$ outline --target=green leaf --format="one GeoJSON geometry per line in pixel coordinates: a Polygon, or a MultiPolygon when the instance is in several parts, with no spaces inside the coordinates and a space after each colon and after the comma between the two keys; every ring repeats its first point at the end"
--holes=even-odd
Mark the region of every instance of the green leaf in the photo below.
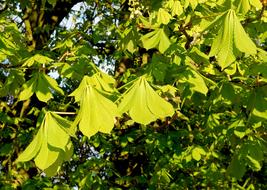
{"type": "Polygon", "coordinates": [[[25,67],[30,67],[34,65],[35,64],[40,65],[38,66],[42,65],[42,66],[49,63],[53,61],[54,60],[46,56],[44,56],[40,54],[36,54],[26,60],[22,66],[25,67]]]}
{"type": "Polygon", "coordinates": [[[23,91],[20,93],[19,98],[20,101],[26,100],[30,98],[32,96],[36,89],[36,81],[38,76],[36,75],[35,74],[32,78],[23,85],[23,91]]]}
{"type": "Polygon", "coordinates": [[[59,88],[58,84],[55,79],[54,79],[49,76],[44,74],[44,75],[41,76],[47,81],[47,82],[50,87],[59,93],[59,94],[64,95],[64,93],[62,89],[60,88],[59,88]]]}
{"type": "Polygon", "coordinates": [[[187,68],[187,70],[182,73],[181,72],[180,79],[178,81],[182,83],[189,84],[189,86],[190,90],[198,92],[203,94],[206,95],[208,91],[208,89],[204,80],[200,74],[199,75],[196,71],[187,68]]]}
{"type": "Polygon", "coordinates": [[[58,0],[47,0],[49,4],[52,4],[50,5],[55,6],[57,1],[58,0]]]}
{"type": "Polygon", "coordinates": [[[39,152],[35,158],[34,159],[36,166],[42,170],[44,170],[50,166],[56,161],[59,156],[60,152],[61,149],[59,149],[55,148],[48,144],[46,137],[44,135],[44,139],[42,140],[42,144],[39,152]]]}
{"type": "MultiPolygon", "coordinates": [[[[117,106],[110,100],[103,95],[100,91],[103,90],[103,86],[107,88],[107,84],[103,84],[104,80],[95,80],[95,76],[89,77],[85,76],[79,86],[70,96],[75,96],[76,101],[80,101],[80,109],[78,115],[73,123],[79,123],[79,128],[83,134],[90,138],[99,131],[105,133],[110,133],[114,125],[115,117],[118,116],[117,110],[117,106]],[[95,89],[98,87],[99,89],[95,89]]],[[[107,89],[110,90],[110,87],[107,89]]]]}
{"type": "Polygon", "coordinates": [[[198,3],[198,0],[188,0],[193,10],[197,7],[198,3]]]}
{"type": "Polygon", "coordinates": [[[230,163],[230,164],[227,169],[227,174],[231,176],[236,178],[237,180],[241,179],[244,175],[246,171],[246,166],[243,160],[240,160],[238,156],[236,155],[234,155],[231,162],[230,163]]]}
{"type": "Polygon", "coordinates": [[[62,129],[58,122],[54,119],[52,114],[49,112],[48,112],[45,117],[45,121],[44,125],[47,130],[47,143],[54,147],[63,149],[64,150],[69,140],[69,136],[66,132],[66,131],[62,129]]]}
{"type": "Polygon", "coordinates": [[[222,42],[219,46],[221,47],[217,54],[218,58],[218,62],[222,69],[226,68],[227,67],[232,63],[235,61],[236,57],[236,53],[235,53],[233,37],[234,35],[234,28],[233,30],[234,24],[233,11],[230,10],[226,16],[224,23],[223,34],[221,41],[222,42]]]}
{"type": "Polygon", "coordinates": [[[221,16],[220,19],[222,19],[223,23],[220,28],[217,36],[213,41],[210,52],[209,56],[217,56],[218,63],[221,67],[223,69],[227,67],[233,63],[236,59],[236,58],[240,53],[241,52],[252,55],[255,54],[257,49],[255,45],[248,36],[244,30],[237,17],[234,11],[235,10],[230,9],[225,16],[221,16]]]}
{"type": "Polygon", "coordinates": [[[201,155],[199,151],[198,152],[198,148],[197,150],[196,148],[192,150],[192,158],[196,160],[197,161],[199,161],[201,159],[201,155]]]}
{"type": "Polygon", "coordinates": [[[76,134],[76,127],[73,127],[72,122],[68,121],[67,119],[63,118],[60,116],[52,112],[50,112],[50,113],[52,117],[54,123],[55,121],[55,125],[59,126],[62,129],[68,134],[70,135],[68,136],[76,137],[75,132],[76,134]]]}
{"type": "Polygon", "coordinates": [[[261,170],[261,166],[260,162],[252,157],[247,155],[247,156],[249,163],[250,167],[255,171],[260,171],[261,170]]]}
{"type": "Polygon", "coordinates": [[[160,28],[148,33],[141,38],[144,48],[148,49],[157,48],[158,48],[161,53],[164,53],[169,47],[171,43],[167,35],[165,34],[164,29],[160,28]]]}
{"type": "Polygon", "coordinates": [[[263,119],[267,119],[267,95],[266,91],[267,89],[266,87],[262,87],[257,89],[252,92],[250,97],[249,100],[249,106],[251,109],[252,110],[252,114],[253,118],[262,120],[263,119]]]}
{"type": "Polygon", "coordinates": [[[52,95],[51,89],[53,89],[60,93],[60,94],[64,94],[64,92],[59,88],[57,83],[55,80],[43,73],[34,73],[32,78],[28,81],[26,82],[24,86],[23,85],[24,90],[20,93],[19,98],[20,101],[28,99],[34,94],[32,93],[36,93],[37,98],[41,101],[46,102],[53,98],[53,93],[52,95]]]}
{"type": "Polygon", "coordinates": [[[14,95],[14,96],[19,92],[20,88],[20,87],[25,81],[24,77],[24,73],[21,70],[13,69],[9,71],[9,74],[4,84],[3,85],[0,89],[0,97],[3,97],[9,95],[14,95]]]}
{"type": "Polygon", "coordinates": [[[169,23],[172,17],[171,16],[165,9],[161,8],[157,11],[157,23],[160,24],[165,24],[165,25],[169,23]]]}
{"type": "Polygon", "coordinates": [[[234,40],[236,48],[240,51],[247,54],[253,55],[257,53],[257,48],[255,44],[253,42],[249,37],[242,26],[233,10],[232,12],[234,21],[234,40]]]}
{"type": "Polygon", "coordinates": [[[192,158],[196,160],[197,161],[199,161],[201,159],[201,155],[205,155],[207,153],[202,149],[204,148],[199,147],[195,147],[192,151],[192,158]]]}
{"type": "Polygon", "coordinates": [[[262,4],[260,0],[249,0],[250,4],[256,8],[258,9],[262,9],[263,4],[262,4]]]}
{"type": "Polygon", "coordinates": [[[245,15],[250,9],[251,8],[250,3],[249,1],[251,0],[240,0],[237,8],[237,12],[240,12],[245,15]]]}
{"type": "Polygon", "coordinates": [[[149,33],[148,33],[141,38],[143,45],[146,49],[151,49],[157,47],[158,44],[160,39],[160,34],[159,30],[155,30],[153,31],[149,33]]]}
{"type": "Polygon", "coordinates": [[[105,97],[92,87],[88,87],[86,90],[83,101],[81,103],[81,107],[80,111],[82,115],[81,118],[80,125],[80,129],[86,136],[90,137],[99,131],[105,133],[110,133],[114,125],[114,120],[117,115],[117,106],[111,101],[105,97]]]}
{"type": "Polygon", "coordinates": [[[44,76],[44,74],[38,74],[37,85],[36,91],[35,91],[37,98],[41,101],[46,102],[50,100],[50,99],[54,97],[53,96],[51,92],[50,91],[49,86],[50,86],[44,76]]]}
{"type": "Polygon", "coordinates": [[[129,28],[127,28],[123,33],[121,36],[122,40],[120,42],[120,46],[122,50],[126,50],[126,49],[133,54],[135,52],[138,50],[138,46],[139,34],[135,28],[133,27],[129,28]]]}
{"type": "Polygon", "coordinates": [[[139,79],[135,81],[131,87],[122,95],[122,99],[120,103],[118,108],[120,113],[122,114],[123,113],[128,112],[132,119],[137,122],[145,125],[157,119],[166,118],[164,117],[172,116],[174,112],[172,105],[159,96],[151,87],[145,79],[144,77],[140,77],[139,79]]]}
{"type": "Polygon", "coordinates": [[[17,162],[25,162],[30,160],[36,156],[36,155],[39,151],[41,147],[43,137],[42,136],[42,131],[38,131],[37,135],[35,136],[33,140],[23,152],[24,153],[20,154],[16,161],[17,162]]]}
{"type": "Polygon", "coordinates": [[[183,8],[180,2],[181,1],[175,0],[173,4],[173,6],[171,6],[171,10],[172,16],[177,15],[178,16],[182,15],[183,11],[184,13],[183,8]]]}
{"type": "Polygon", "coordinates": [[[63,161],[69,160],[72,154],[73,149],[69,134],[66,131],[73,133],[70,129],[71,124],[70,122],[54,113],[46,112],[37,135],[31,143],[19,157],[16,162],[23,162],[28,161],[34,158],[36,166],[42,170],[47,171],[49,175],[54,175],[58,170],[63,161]]]}

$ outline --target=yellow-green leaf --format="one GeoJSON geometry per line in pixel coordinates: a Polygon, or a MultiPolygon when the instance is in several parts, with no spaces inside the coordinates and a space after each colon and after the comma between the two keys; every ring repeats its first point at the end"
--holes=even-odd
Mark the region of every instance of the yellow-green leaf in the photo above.
{"type": "Polygon", "coordinates": [[[39,130],[37,134],[32,141],[28,146],[19,156],[16,161],[17,162],[25,162],[30,160],[36,156],[36,155],[39,151],[41,147],[42,139],[42,132],[40,131],[39,130]]]}
{"type": "Polygon", "coordinates": [[[172,105],[159,96],[152,88],[145,79],[144,77],[140,77],[139,79],[135,81],[131,87],[123,94],[118,108],[120,113],[122,114],[123,113],[128,112],[132,119],[137,122],[145,125],[157,119],[161,119],[166,117],[168,116],[172,116],[174,112],[172,105]]]}

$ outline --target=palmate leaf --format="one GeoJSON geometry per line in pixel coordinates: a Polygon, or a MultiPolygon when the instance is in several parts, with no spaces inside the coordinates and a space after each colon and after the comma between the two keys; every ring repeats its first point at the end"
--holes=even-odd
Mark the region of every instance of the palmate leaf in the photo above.
{"type": "Polygon", "coordinates": [[[46,102],[53,98],[53,93],[52,95],[51,89],[53,89],[59,93],[62,94],[64,94],[63,90],[60,88],[59,87],[55,79],[54,79],[43,73],[34,73],[32,78],[23,85],[23,91],[20,93],[19,98],[20,101],[26,100],[28,99],[35,93],[37,97],[40,101],[46,102]]]}
{"type": "Polygon", "coordinates": [[[80,103],[80,109],[78,114],[73,124],[79,124],[79,128],[83,134],[90,138],[92,136],[98,132],[110,133],[114,125],[114,121],[116,116],[118,116],[117,106],[113,102],[103,95],[112,90],[106,81],[112,81],[106,75],[105,78],[101,78],[99,74],[96,74],[91,77],[85,76],[81,82],[79,86],[74,92],[69,95],[71,96],[75,96],[75,100],[80,103]]]}
{"type": "Polygon", "coordinates": [[[46,56],[40,54],[36,54],[26,60],[22,66],[29,67],[33,66],[35,64],[40,65],[47,64],[53,61],[54,60],[46,56]]]}
{"type": "Polygon", "coordinates": [[[229,11],[224,17],[224,21],[221,28],[220,27],[219,33],[215,40],[214,40],[212,45],[211,47],[210,56],[214,56],[217,55],[218,57],[218,63],[221,67],[223,69],[227,67],[233,62],[235,61],[237,54],[235,50],[233,37],[234,35],[234,23],[233,14],[230,13],[233,11],[229,11]]]}
{"type": "MultiPolygon", "coordinates": [[[[221,67],[223,69],[227,67],[233,63],[236,59],[237,56],[242,52],[247,54],[252,55],[257,53],[257,48],[256,46],[249,37],[246,33],[236,15],[235,11],[231,9],[222,15],[221,14],[217,20],[216,18],[216,23],[221,23],[221,26],[218,33],[217,37],[214,39],[211,47],[210,56],[217,56],[218,63],[221,67]]],[[[211,28],[211,25],[208,27],[207,28],[211,28]]]]}
{"type": "Polygon", "coordinates": [[[144,48],[148,49],[157,48],[162,53],[164,53],[169,47],[171,43],[163,28],[160,28],[148,33],[141,38],[144,48]]]}
{"type": "Polygon", "coordinates": [[[54,175],[53,171],[56,172],[60,167],[63,161],[69,160],[72,153],[72,144],[70,140],[70,134],[74,137],[73,130],[71,127],[71,123],[67,120],[61,117],[54,113],[50,112],[46,112],[43,121],[39,130],[37,134],[29,145],[22,154],[20,154],[16,162],[23,162],[28,161],[34,158],[35,163],[37,167],[44,171],[48,171],[47,175],[54,175]],[[53,166],[53,168],[50,167],[53,166]]]}
{"type": "Polygon", "coordinates": [[[129,113],[130,117],[135,121],[142,124],[146,125],[153,121],[170,116],[172,116],[174,112],[172,105],[158,95],[152,88],[148,83],[144,77],[140,77],[139,79],[135,81],[131,87],[124,93],[118,107],[120,113],[129,113]]]}
{"type": "Polygon", "coordinates": [[[77,102],[81,101],[82,95],[83,97],[83,92],[87,85],[90,85],[94,87],[102,92],[106,94],[113,93],[114,91],[115,80],[110,76],[106,74],[101,72],[98,72],[93,75],[94,76],[88,77],[90,76],[84,76],[80,84],[77,89],[73,91],[70,95],[75,97],[75,101],[77,102]]]}

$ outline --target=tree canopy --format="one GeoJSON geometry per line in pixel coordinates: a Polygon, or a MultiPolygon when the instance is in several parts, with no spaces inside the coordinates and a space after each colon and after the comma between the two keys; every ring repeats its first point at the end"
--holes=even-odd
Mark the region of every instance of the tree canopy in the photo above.
{"type": "Polygon", "coordinates": [[[267,0],[86,0],[0,0],[0,189],[176,189],[266,189],[267,171],[267,50],[267,0]]]}

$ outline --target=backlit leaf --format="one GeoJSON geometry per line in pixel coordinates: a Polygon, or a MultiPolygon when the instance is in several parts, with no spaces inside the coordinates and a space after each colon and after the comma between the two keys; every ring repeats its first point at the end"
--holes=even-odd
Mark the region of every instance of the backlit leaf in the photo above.
{"type": "Polygon", "coordinates": [[[169,23],[170,19],[172,18],[171,16],[165,9],[161,8],[160,8],[157,13],[157,22],[160,24],[165,24],[165,25],[169,23]]]}
{"type": "Polygon", "coordinates": [[[55,80],[43,73],[34,73],[32,78],[28,81],[26,82],[24,86],[23,85],[24,90],[20,93],[19,98],[20,101],[28,99],[34,94],[32,93],[36,93],[37,98],[41,101],[46,102],[53,98],[53,93],[52,95],[51,89],[53,89],[63,95],[64,93],[61,88],[60,88],[55,80]]]}
{"type": "Polygon", "coordinates": [[[148,49],[157,48],[158,48],[161,53],[163,53],[167,50],[171,43],[169,39],[164,30],[165,29],[160,28],[148,33],[141,38],[141,39],[143,43],[144,48],[148,49]]]}
{"type": "Polygon", "coordinates": [[[43,137],[42,136],[42,131],[38,131],[37,135],[36,135],[32,141],[28,146],[23,152],[23,153],[19,155],[18,160],[17,158],[16,162],[25,162],[30,160],[36,156],[36,155],[39,151],[41,147],[43,137]]]}
{"type": "Polygon", "coordinates": [[[102,79],[98,78],[98,74],[91,77],[85,76],[79,86],[70,96],[75,96],[76,101],[80,102],[80,109],[78,114],[74,122],[75,124],[79,123],[79,128],[83,134],[89,137],[89,138],[95,134],[99,131],[105,133],[110,133],[114,125],[114,120],[116,116],[118,116],[117,110],[117,106],[110,100],[104,96],[101,92],[105,93],[105,90],[109,91],[113,89],[102,79]]]}
{"type": "Polygon", "coordinates": [[[123,94],[121,101],[119,104],[119,111],[121,114],[127,112],[128,112],[132,119],[137,122],[145,125],[157,119],[166,118],[164,117],[172,116],[174,112],[172,105],[159,96],[152,88],[145,79],[144,77],[140,77],[139,79],[135,81],[131,87],[123,94]]]}
{"type": "MultiPolygon", "coordinates": [[[[73,149],[69,134],[66,131],[70,130],[71,123],[65,119],[52,112],[46,112],[39,130],[33,141],[31,143],[19,157],[16,162],[23,162],[28,161],[34,158],[36,166],[42,170],[47,171],[49,176],[54,175],[59,169],[63,161],[69,160],[72,154],[73,149]],[[63,126],[66,124],[68,126],[63,126]]],[[[71,129],[69,133],[73,133],[71,129]]]]}
{"type": "Polygon", "coordinates": [[[235,13],[233,11],[233,18],[235,22],[234,23],[234,37],[235,45],[239,51],[243,52],[244,53],[252,55],[257,53],[257,48],[255,44],[253,42],[249,37],[242,26],[237,17],[235,13]]]}

